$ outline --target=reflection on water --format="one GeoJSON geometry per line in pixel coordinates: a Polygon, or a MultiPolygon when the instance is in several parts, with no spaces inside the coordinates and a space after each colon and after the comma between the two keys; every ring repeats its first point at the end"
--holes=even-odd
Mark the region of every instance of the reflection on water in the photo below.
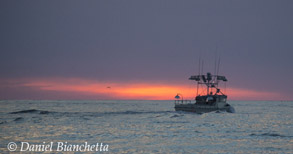
{"type": "Polygon", "coordinates": [[[215,112],[200,114],[174,111],[174,105],[172,101],[0,101],[1,106],[0,111],[1,116],[0,121],[0,141],[1,145],[0,149],[0,153],[8,153],[6,145],[12,141],[18,143],[25,141],[32,143],[66,142],[80,144],[85,142],[92,143],[102,142],[109,145],[109,152],[112,153],[291,153],[293,150],[293,102],[260,102],[230,101],[229,103],[235,107],[237,113],[215,112]]]}

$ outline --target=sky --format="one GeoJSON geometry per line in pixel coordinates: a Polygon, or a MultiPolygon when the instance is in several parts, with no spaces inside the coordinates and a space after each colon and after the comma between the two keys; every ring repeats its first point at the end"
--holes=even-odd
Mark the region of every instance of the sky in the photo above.
{"type": "Polygon", "coordinates": [[[121,1],[117,0],[54,1],[40,1],[36,0],[24,1],[13,1],[0,1],[0,99],[92,99],[96,100],[111,99],[133,99],[168,100],[173,99],[177,93],[181,93],[185,98],[194,99],[196,92],[196,83],[187,79],[192,75],[198,74],[200,57],[204,62],[203,71],[214,73],[215,57],[220,57],[220,65],[219,74],[226,76],[228,80],[225,90],[229,100],[293,100],[292,94],[293,90],[293,59],[293,1],[289,0],[247,0],[243,1],[237,0],[128,0],[121,1]]]}

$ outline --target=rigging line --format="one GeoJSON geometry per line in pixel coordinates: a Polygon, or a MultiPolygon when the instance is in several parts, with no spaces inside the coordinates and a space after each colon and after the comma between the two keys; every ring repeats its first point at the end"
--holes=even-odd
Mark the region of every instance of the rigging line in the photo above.
{"type": "Polygon", "coordinates": [[[200,94],[203,95],[205,94],[205,88],[202,88],[205,86],[201,84],[200,86],[201,92],[200,94]]]}
{"type": "Polygon", "coordinates": [[[204,60],[202,60],[202,68],[201,73],[203,73],[204,60]]]}
{"type": "Polygon", "coordinates": [[[224,92],[226,95],[226,82],[224,82],[225,87],[224,92]]]}
{"type": "Polygon", "coordinates": [[[216,75],[217,69],[217,57],[218,57],[217,53],[218,47],[216,46],[215,58],[215,62],[214,75],[216,75]]]}
{"type": "Polygon", "coordinates": [[[196,96],[198,96],[198,92],[199,84],[197,82],[197,92],[196,96]]]}
{"type": "Polygon", "coordinates": [[[201,61],[201,57],[199,57],[199,67],[198,72],[199,70],[199,75],[201,74],[201,70],[200,72],[201,68],[201,63],[200,65],[201,61]]]}

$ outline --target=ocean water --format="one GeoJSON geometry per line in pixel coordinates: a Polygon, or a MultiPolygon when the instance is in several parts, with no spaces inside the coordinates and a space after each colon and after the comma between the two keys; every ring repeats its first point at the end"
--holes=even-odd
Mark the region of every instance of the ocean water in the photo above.
{"type": "Polygon", "coordinates": [[[283,101],[228,101],[235,109],[237,113],[215,112],[200,114],[174,111],[174,101],[67,101],[35,100],[31,101],[25,100],[21,101],[3,100],[0,103],[0,153],[147,153],[218,153],[293,153],[293,102],[283,101]],[[69,146],[74,145],[97,144],[105,149],[99,149],[95,151],[72,151],[56,150],[60,142],[69,146]],[[48,145],[52,143],[52,148],[45,151],[32,151],[34,145],[48,145]],[[11,152],[8,148],[14,148],[15,152],[11,152]],[[12,141],[16,145],[9,145],[12,141]],[[31,150],[26,148],[31,146],[31,150]],[[19,150],[23,147],[23,152],[19,150]]]}

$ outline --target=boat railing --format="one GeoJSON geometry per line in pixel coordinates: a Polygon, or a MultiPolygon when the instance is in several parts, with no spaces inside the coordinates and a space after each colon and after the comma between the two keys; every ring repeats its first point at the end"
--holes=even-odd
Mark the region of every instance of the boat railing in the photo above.
{"type": "Polygon", "coordinates": [[[178,104],[191,104],[193,102],[190,100],[175,100],[175,102],[173,103],[178,104]]]}

